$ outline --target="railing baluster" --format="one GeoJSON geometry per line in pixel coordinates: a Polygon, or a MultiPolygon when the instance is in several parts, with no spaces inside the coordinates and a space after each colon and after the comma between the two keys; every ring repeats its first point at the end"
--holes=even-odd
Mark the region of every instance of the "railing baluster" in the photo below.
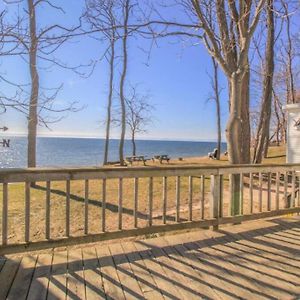
{"type": "Polygon", "coordinates": [[[70,180],[67,180],[66,183],[66,237],[69,237],[70,235],[70,180]]]}
{"type": "Polygon", "coordinates": [[[192,221],[193,217],[192,215],[193,205],[193,178],[191,175],[189,178],[189,221],[192,221]]]}
{"type": "Polygon", "coordinates": [[[122,208],[123,202],[122,204],[123,200],[123,179],[121,178],[119,178],[119,192],[118,209],[118,229],[121,230],[122,230],[122,220],[123,206],[122,208]]]}
{"type": "Polygon", "coordinates": [[[259,212],[262,212],[262,202],[263,198],[262,200],[263,192],[263,174],[261,173],[259,173],[259,212]]]}
{"type": "Polygon", "coordinates": [[[288,179],[288,174],[289,173],[285,172],[284,177],[284,199],[286,206],[287,209],[289,207],[288,202],[288,182],[287,177],[288,179]]]}
{"type": "Polygon", "coordinates": [[[180,222],[180,180],[181,182],[180,177],[181,176],[177,176],[176,179],[176,215],[175,220],[176,222],[180,222]]]}
{"type": "Polygon", "coordinates": [[[267,210],[270,211],[271,211],[271,174],[269,171],[268,173],[267,177],[268,175],[267,191],[267,210]]]}
{"type": "Polygon", "coordinates": [[[300,174],[298,170],[298,205],[297,205],[299,208],[300,204],[300,174]]]}
{"type": "Polygon", "coordinates": [[[46,218],[45,223],[46,221],[45,228],[45,233],[46,239],[50,239],[50,206],[51,188],[51,183],[52,182],[48,181],[46,183],[46,218]]]}
{"type": "Polygon", "coordinates": [[[153,206],[153,177],[150,177],[149,180],[149,189],[148,194],[149,192],[148,196],[149,212],[148,225],[151,226],[152,226],[152,222],[153,206]]]}
{"type": "Polygon", "coordinates": [[[220,179],[220,193],[219,206],[218,210],[219,208],[219,217],[222,218],[223,216],[223,190],[224,186],[223,185],[223,175],[219,175],[220,179]]]}
{"type": "Polygon", "coordinates": [[[167,177],[163,177],[163,224],[166,224],[166,219],[167,203],[167,177]]]}
{"type": "Polygon", "coordinates": [[[243,208],[244,204],[243,206],[244,198],[244,174],[242,173],[240,173],[240,214],[243,215],[243,208]]]}
{"type": "Polygon", "coordinates": [[[296,178],[295,173],[296,172],[292,171],[292,189],[291,202],[290,207],[295,207],[295,201],[296,185],[296,178]]]}
{"type": "Polygon", "coordinates": [[[250,173],[249,182],[250,180],[249,185],[249,211],[251,215],[253,212],[253,173],[250,173]]]}
{"type": "Polygon", "coordinates": [[[87,236],[88,232],[88,227],[89,223],[88,218],[89,220],[89,180],[85,180],[85,196],[84,205],[85,209],[84,210],[84,232],[87,236]]]}
{"type": "Polygon", "coordinates": [[[200,201],[201,213],[201,219],[204,219],[205,215],[205,175],[202,175],[201,178],[201,197],[200,201]]]}
{"type": "Polygon", "coordinates": [[[102,232],[105,232],[106,230],[106,180],[105,177],[102,181],[102,212],[101,210],[102,214],[101,218],[102,220],[102,232]]]}
{"type": "Polygon", "coordinates": [[[138,208],[138,186],[139,180],[138,178],[134,178],[134,227],[137,228],[138,226],[137,216],[138,208]]]}
{"type": "Polygon", "coordinates": [[[6,245],[7,244],[8,226],[8,183],[3,183],[3,194],[2,213],[2,245],[6,245]]]}
{"type": "Polygon", "coordinates": [[[278,171],[276,174],[276,210],[280,209],[279,208],[280,190],[280,174],[278,171]]]}
{"type": "Polygon", "coordinates": [[[29,242],[30,238],[30,188],[31,184],[30,182],[26,182],[25,185],[25,241],[26,243],[29,242]]]}
{"type": "MultiPolygon", "coordinates": [[[[211,193],[210,200],[210,218],[214,219],[218,219],[219,217],[219,210],[221,191],[221,183],[220,185],[221,180],[221,176],[219,175],[211,175],[211,179],[210,184],[211,184],[210,195],[211,193]]],[[[213,230],[217,230],[218,228],[218,224],[213,226],[213,230]]]]}

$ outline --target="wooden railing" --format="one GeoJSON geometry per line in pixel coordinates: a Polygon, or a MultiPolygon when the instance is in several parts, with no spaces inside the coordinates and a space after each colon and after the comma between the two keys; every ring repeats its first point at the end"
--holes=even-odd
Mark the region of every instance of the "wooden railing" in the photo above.
{"type": "Polygon", "coordinates": [[[233,223],[285,214],[300,212],[299,179],[300,164],[286,164],[282,165],[251,165],[217,166],[143,167],[115,168],[21,169],[0,169],[0,182],[2,186],[2,220],[0,254],[54,247],[151,234],[168,231],[213,226],[216,230],[220,224],[233,223]],[[239,213],[232,216],[231,200],[229,189],[229,176],[235,174],[240,177],[239,200],[239,213]],[[101,194],[95,194],[99,187],[101,194]],[[72,189],[74,182],[76,186],[72,189]]]}

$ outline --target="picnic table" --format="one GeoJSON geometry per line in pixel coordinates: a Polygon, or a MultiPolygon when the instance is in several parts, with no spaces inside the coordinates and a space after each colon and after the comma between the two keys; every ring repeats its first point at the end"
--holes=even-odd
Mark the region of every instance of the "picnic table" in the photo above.
{"type": "Polygon", "coordinates": [[[152,160],[155,161],[155,160],[159,160],[160,163],[164,162],[162,161],[167,161],[169,164],[170,158],[168,155],[164,154],[165,155],[157,155],[153,156],[152,160]]]}
{"type": "Polygon", "coordinates": [[[141,155],[139,156],[130,156],[126,157],[126,161],[132,165],[134,161],[135,162],[138,162],[142,161],[145,166],[147,160],[145,156],[141,155]]]}

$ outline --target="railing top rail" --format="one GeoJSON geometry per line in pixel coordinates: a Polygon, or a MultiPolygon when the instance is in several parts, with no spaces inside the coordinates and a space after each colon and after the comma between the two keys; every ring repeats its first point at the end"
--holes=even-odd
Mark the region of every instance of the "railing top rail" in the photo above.
{"type": "Polygon", "coordinates": [[[154,177],[173,176],[186,176],[209,175],[220,175],[240,173],[271,172],[300,171],[300,164],[262,164],[258,165],[248,164],[246,165],[201,165],[163,166],[135,167],[85,167],[53,168],[22,168],[0,169],[0,182],[13,182],[36,181],[70,180],[91,179],[114,178],[154,177]]]}

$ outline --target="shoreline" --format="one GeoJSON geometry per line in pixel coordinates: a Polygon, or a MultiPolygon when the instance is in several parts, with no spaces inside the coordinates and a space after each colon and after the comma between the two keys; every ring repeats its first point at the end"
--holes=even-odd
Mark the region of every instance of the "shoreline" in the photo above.
{"type": "MultiPolygon", "coordinates": [[[[165,162],[161,164],[157,161],[153,162],[151,159],[146,162],[146,166],[158,166],[165,167],[163,166],[190,165],[222,165],[228,163],[228,156],[221,155],[221,160],[216,160],[210,159],[207,155],[197,156],[182,156],[184,157],[176,156],[174,157],[170,155],[171,159],[169,163],[165,162]]],[[[285,145],[281,146],[270,146],[269,151],[268,158],[264,159],[264,163],[286,163],[286,154],[285,145]]],[[[38,166],[38,168],[73,168],[96,167],[116,167],[120,165],[116,161],[104,166],[101,164],[83,164],[79,165],[73,164],[46,165],[48,166],[42,165],[38,166]]],[[[20,166],[16,167],[0,167],[0,169],[9,169],[26,168],[26,166],[20,166]]],[[[137,166],[142,167],[144,163],[140,162],[134,162],[132,166],[137,166]]]]}

